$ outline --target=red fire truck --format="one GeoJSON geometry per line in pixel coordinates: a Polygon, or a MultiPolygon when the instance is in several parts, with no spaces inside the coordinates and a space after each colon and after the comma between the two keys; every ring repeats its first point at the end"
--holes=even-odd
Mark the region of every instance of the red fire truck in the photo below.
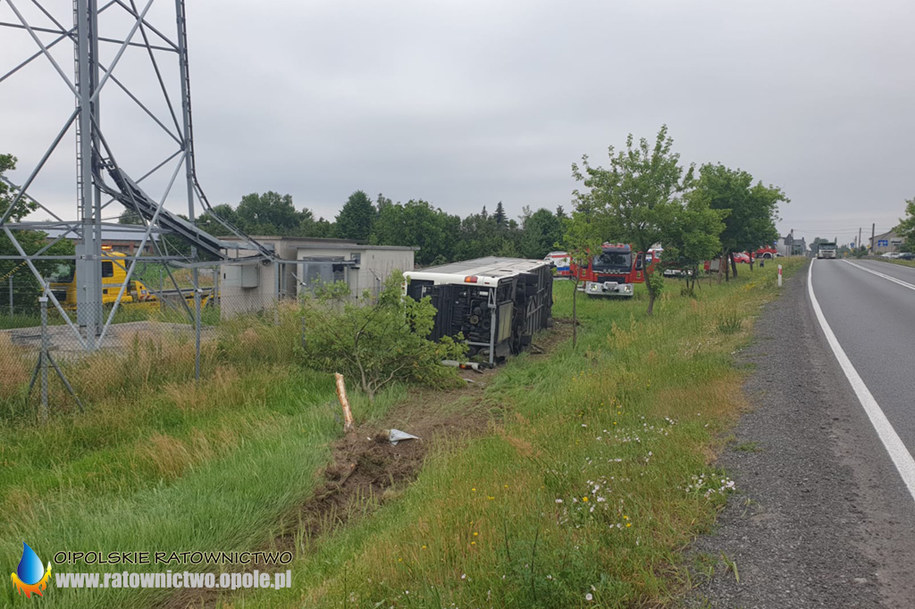
{"type": "MultiPolygon", "coordinates": [[[[635,283],[643,283],[645,279],[645,256],[643,252],[633,253],[630,245],[604,243],[601,248],[601,252],[589,259],[587,268],[571,263],[571,273],[580,280],[578,288],[590,296],[633,297],[635,283]]],[[[650,263],[653,267],[658,257],[653,255],[650,263]]]]}

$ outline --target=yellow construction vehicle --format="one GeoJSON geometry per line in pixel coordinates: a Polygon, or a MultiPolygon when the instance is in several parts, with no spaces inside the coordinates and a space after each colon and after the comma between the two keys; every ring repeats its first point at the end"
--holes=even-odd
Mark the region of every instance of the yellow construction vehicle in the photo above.
{"type": "MultiPolygon", "coordinates": [[[[127,255],[120,252],[112,251],[109,246],[103,246],[102,267],[102,305],[113,305],[127,277],[127,255]]],[[[50,289],[64,309],[73,310],[77,308],[78,293],[74,262],[64,261],[59,263],[50,278],[50,289]]],[[[164,300],[176,300],[180,298],[193,301],[193,290],[152,290],[140,280],[132,279],[125,290],[121,300],[121,304],[136,303],[153,303],[157,305],[164,300]]],[[[201,306],[207,305],[214,293],[210,288],[202,295],[201,306]]]]}

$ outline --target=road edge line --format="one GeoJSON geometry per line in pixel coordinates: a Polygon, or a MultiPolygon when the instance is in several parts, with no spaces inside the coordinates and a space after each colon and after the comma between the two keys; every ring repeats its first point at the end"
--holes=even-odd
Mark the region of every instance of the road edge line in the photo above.
{"type": "Polygon", "coordinates": [[[894,283],[911,290],[915,290],[915,286],[907,282],[871,269],[869,269],[860,265],[847,260],[842,261],[853,267],[866,272],[894,283]]]}
{"type": "Polygon", "coordinates": [[[813,291],[812,272],[815,260],[811,260],[808,270],[808,293],[815,315],[832,351],[857,397],[913,499],[915,501],[915,460],[906,448],[875,399],[845,353],[838,340],[827,322],[813,291]]]}

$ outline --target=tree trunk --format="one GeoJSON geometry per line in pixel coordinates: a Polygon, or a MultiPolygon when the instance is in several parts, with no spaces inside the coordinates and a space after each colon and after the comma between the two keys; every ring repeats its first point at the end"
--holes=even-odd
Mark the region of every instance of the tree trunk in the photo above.
{"type": "Polygon", "coordinates": [[[650,276],[646,269],[644,274],[645,280],[645,284],[649,294],[649,301],[647,311],[647,315],[651,316],[653,313],[653,308],[655,300],[655,293],[652,288],[650,276]]]}
{"type": "Polygon", "coordinates": [[[732,268],[734,278],[737,279],[738,275],[737,264],[733,252],[729,252],[729,259],[731,270],[732,268]]]}
{"type": "Polygon", "coordinates": [[[577,301],[578,285],[579,281],[576,277],[573,287],[573,337],[572,335],[573,343],[573,351],[576,347],[577,343],[577,301]]]}

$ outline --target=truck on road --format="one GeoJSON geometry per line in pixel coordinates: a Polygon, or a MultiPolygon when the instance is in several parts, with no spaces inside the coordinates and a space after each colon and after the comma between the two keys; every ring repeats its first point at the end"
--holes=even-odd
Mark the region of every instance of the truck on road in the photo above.
{"type": "Polygon", "coordinates": [[[825,259],[823,258],[833,259],[837,258],[837,244],[834,242],[821,242],[818,244],[817,255],[817,259],[825,259]]]}

